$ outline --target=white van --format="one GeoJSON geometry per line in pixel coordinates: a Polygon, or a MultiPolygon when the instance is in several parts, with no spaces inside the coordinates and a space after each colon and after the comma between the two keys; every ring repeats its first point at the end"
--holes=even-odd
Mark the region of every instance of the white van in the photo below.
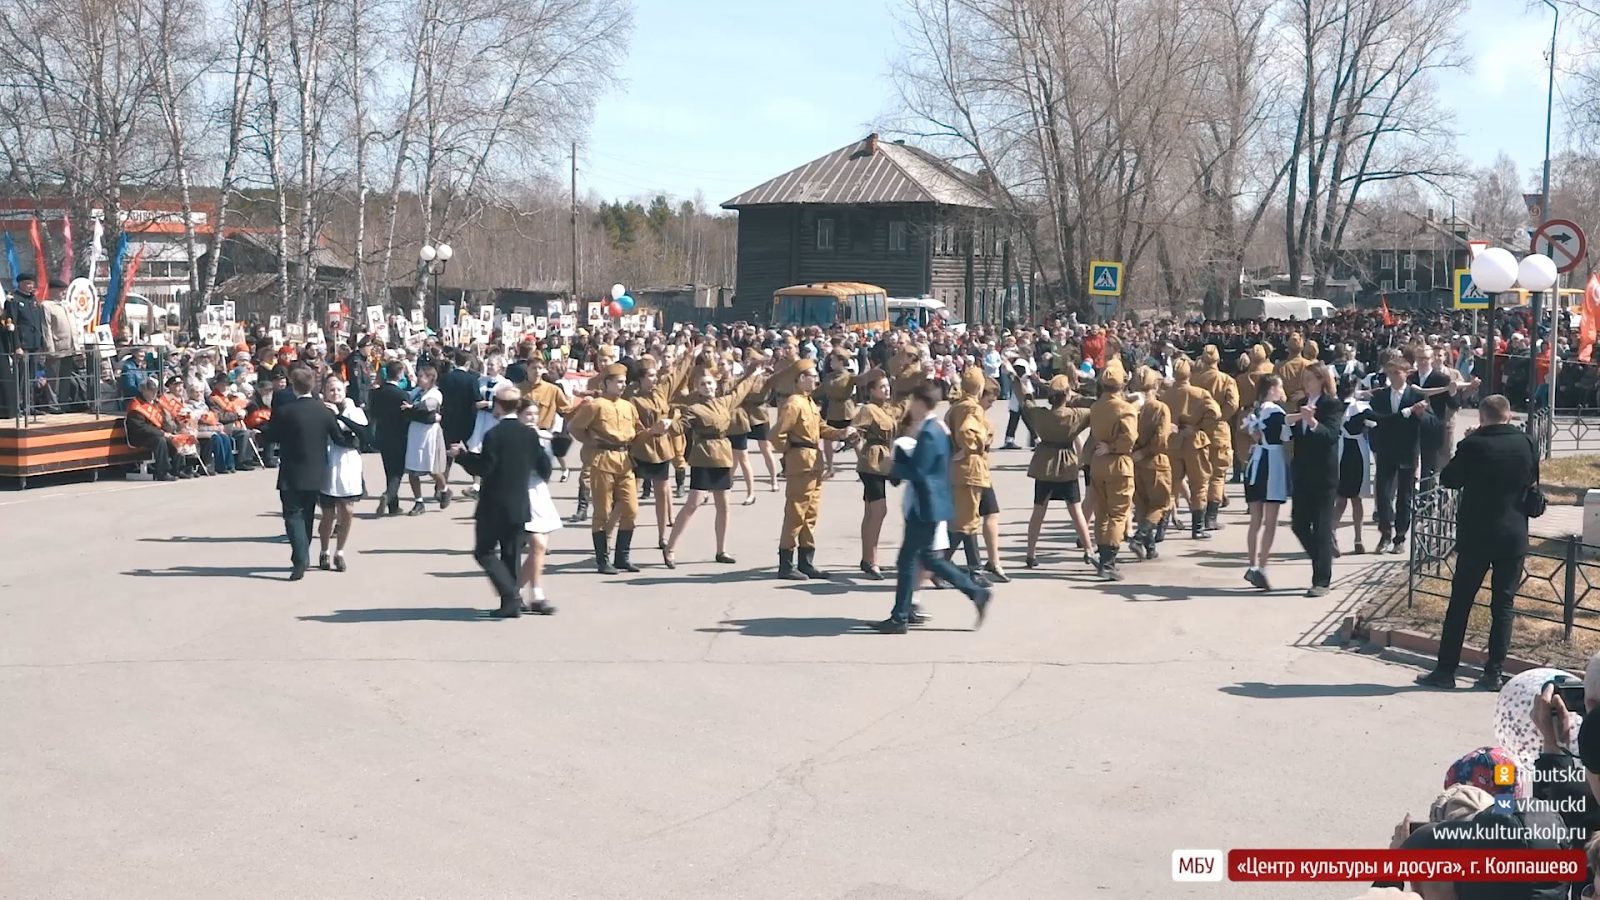
{"type": "Polygon", "coordinates": [[[1299,321],[1325,319],[1333,315],[1337,307],[1328,301],[1314,298],[1297,297],[1278,294],[1268,291],[1257,297],[1239,299],[1236,309],[1236,317],[1243,319],[1275,319],[1299,321]]]}
{"type": "Polygon", "coordinates": [[[908,327],[913,321],[919,329],[927,328],[937,320],[943,322],[943,327],[957,334],[965,333],[967,325],[941,301],[930,297],[910,298],[891,298],[887,300],[888,317],[892,327],[908,327]]]}

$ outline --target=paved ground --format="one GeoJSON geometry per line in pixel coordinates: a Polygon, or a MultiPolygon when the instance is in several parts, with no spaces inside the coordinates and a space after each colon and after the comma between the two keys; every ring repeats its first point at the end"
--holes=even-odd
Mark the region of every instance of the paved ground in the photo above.
{"type": "MultiPolygon", "coordinates": [[[[1319,645],[1370,571],[1371,556],[1339,562],[1340,591],[1322,601],[1301,598],[1308,573],[1285,526],[1274,595],[1250,593],[1240,579],[1244,532],[1238,503],[1219,541],[1168,540],[1162,562],[1130,565],[1126,584],[1098,585],[1059,543],[1044,567],[1003,586],[985,629],[973,633],[970,605],[952,591],[926,595],[934,623],[904,638],[862,632],[890,606],[889,583],[771,581],[779,495],[734,510],[733,567],[714,567],[707,514],[669,572],[660,566],[650,529],[640,531],[642,575],[603,579],[586,569],[587,532],[560,532],[551,584],[559,616],[498,623],[473,619],[492,597],[468,554],[470,504],[422,518],[358,521],[350,570],[289,585],[271,472],[192,482],[80,484],[0,494],[0,810],[0,896],[25,898],[307,897],[323,898],[674,897],[715,898],[1352,897],[1356,888],[1171,884],[1172,849],[1260,846],[1382,846],[1402,811],[1424,812],[1451,758],[1491,740],[1491,696],[1410,692],[1414,669],[1319,645]]],[[[825,489],[821,562],[841,574],[855,563],[860,488],[843,475],[825,489]]],[[[1026,453],[997,453],[1007,544],[1018,547],[1027,512],[1026,453]]]]}

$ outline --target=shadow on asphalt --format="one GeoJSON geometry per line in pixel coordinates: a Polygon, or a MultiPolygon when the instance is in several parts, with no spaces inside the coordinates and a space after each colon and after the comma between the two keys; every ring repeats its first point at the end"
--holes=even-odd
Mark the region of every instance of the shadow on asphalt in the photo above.
{"type": "Polygon", "coordinates": [[[411,549],[393,548],[377,548],[355,551],[362,555],[449,555],[472,556],[471,551],[467,550],[451,548],[415,548],[411,549]]]}
{"type": "Polygon", "coordinates": [[[1303,594],[1303,587],[1292,590],[1281,589],[1270,592],[1261,592],[1246,584],[1236,589],[1227,589],[1166,585],[1149,585],[1112,582],[1101,582],[1104,593],[1122,597],[1129,602],[1163,602],[1205,598],[1232,597],[1254,594],[1269,596],[1288,596],[1303,594]]]}
{"type": "Polygon", "coordinates": [[[219,544],[242,543],[288,543],[287,536],[283,534],[260,536],[188,536],[176,535],[168,537],[149,537],[139,538],[139,542],[186,543],[219,544]]]}
{"type": "Polygon", "coordinates": [[[279,581],[286,581],[288,569],[284,567],[270,567],[266,568],[250,566],[222,567],[194,566],[177,566],[166,569],[137,569],[120,573],[127,576],[142,577],[207,577],[230,578],[250,578],[279,581]],[[282,578],[269,573],[284,572],[282,578]]]}
{"type": "Polygon", "coordinates": [[[1419,691],[1427,689],[1416,685],[1388,685],[1368,683],[1340,684],[1270,684],[1258,682],[1243,682],[1235,685],[1222,686],[1219,690],[1229,695],[1259,699],[1297,699],[1327,697],[1369,697],[1388,696],[1419,691]]]}
{"type": "Polygon", "coordinates": [[[481,570],[474,569],[469,571],[441,572],[432,572],[424,573],[432,577],[449,579],[462,578],[478,578],[485,577],[481,570]]]}
{"type": "MultiPolygon", "coordinates": [[[[718,584],[756,580],[768,580],[770,570],[762,569],[731,570],[719,568],[702,575],[687,574],[680,576],[637,577],[627,579],[627,584],[646,587],[680,585],[718,584]]],[[[677,571],[715,563],[677,559],[678,570],[666,570],[659,561],[659,551],[655,551],[656,560],[647,571],[677,571]]],[[[566,564],[563,568],[579,569],[593,566],[592,558],[582,563],[566,564]]],[[[635,565],[641,565],[641,560],[634,558],[635,565]]]]}
{"type": "MultiPolygon", "coordinates": [[[[872,621],[841,618],[788,618],[771,617],[739,620],[724,620],[716,627],[698,628],[696,632],[717,634],[728,633],[758,637],[831,637],[847,635],[876,635],[872,621]]],[[[924,626],[913,626],[910,631],[964,633],[972,630],[963,628],[936,628],[924,626]]]]}
{"type": "Polygon", "coordinates": [[[359,623],[421,621],[495,621],[485,618],[477,609],[465,608],[374,608],[362,609],[338,610],[328,615],[297,616],[298,621],[334,623],[359,623]]]}

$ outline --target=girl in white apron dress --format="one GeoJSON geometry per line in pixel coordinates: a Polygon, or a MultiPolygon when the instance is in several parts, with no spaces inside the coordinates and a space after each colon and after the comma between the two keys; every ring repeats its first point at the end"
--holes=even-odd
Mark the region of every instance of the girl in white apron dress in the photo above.
{"type": "Polygon", "coordinates": [[[1244,492],[1249,510],[1249,523],[1247,535],[1248,563],[1244,579],[1262,591],[1270,590],[1266,569],[1282,505],[1289,498],[1289,476],[1284,446],[1291,439],[1285,411],[1280,404],[1284,402],[1283,382],[1276,375],[1265,375],[1258,384],[1259,398],[1257,408],[1244,420],[1244,430],[1254,441],[1247,465],[1244,492]]]}
{"type": "MultiPolygon", "coordinates": [[[[548,536],[562,527],[562,518],[555,505],[545,476],[540,474],[541,469],[548,474],[551,464],[547,458],[542,466],[537,464],[530,468],[528,489],[531,517],[524,530],[528,533],[528,551],[521,574],[521,582],[530,589],[529,609],[535,613],[549,615],[556,610],[546,602],[542,581],[544,560],[548,547],[548,536]]],[[[518,412],[519,422],[531,429],[537,429],[538,406],[525,398],[518,412]]],[[[540,443],[545,453],[549,452],[551,434],[540,431],[540,443]]]]}
{"type": "Polygon", "coordinates": [[[449,502],[444,475],[447,452],[443,431],[439,419],[439,411],[442,405],[442,394],[436,386],[437,372],[431,365],[422,367],[418,372],[419,385],[416,394],[406,410],[411,419],[408,426],[405,467],[408,474],[415,505],[406,515],[419,516],[425,511],[422,497],[421,477],[426,474],[435,483],[435,495],[442,510],[449,502]]]}
{"type": "MultiPolygon", "coordinates": [[[[477,408],[473,430],[466,442],[466,449],[474,453],[481,452],[484,436],[500,421],[495,417],[494,402],[495,392],[509,383],[502,375],[503,359],[496,353],[485,360],[485,372],[478,377],[477,392],[477,408]]],[[[468,497],[476,497],[480,481],[476,476],[467,492],[468,497]]]]}
{"type": "MultiPolygon", "coordinates": [[[[1363,499],[1371,497],[1373,492],[1371,469],[1372,453],[1368,431],[1377,424],[1369,401],[1359,398],[1352,382],[1347,393],[1345,419],[1340,431],[1337,496],[1334,515],[1335,531],[1348,503],[1351,507],[1355,539],[1353,553],[1357,555],[1365,553],[1362,535],[1364,512],[1363,499]]],[[[1335,541],[1334,557],[1342,555],[1335,541]]]]}
{"type": "Polygon", "coordinates": [[[363,463],[360,448],[362,442],[367,439],[369,422],[364,411],[346,396],[346,385],[338,377],[329,377],[324,384],[324,401],[337,407],[336,422],[344,443],[329,440],[328,445],[328,459],[320,492],[321,520],[319,526],[320,555],[319,566],[322,570],[346,571],[344,552],[352,526],[355,502],[365,496],[363,463]],[[330,559],[329,550],[330,539],[334,540],[335,551],[330,559]]]}

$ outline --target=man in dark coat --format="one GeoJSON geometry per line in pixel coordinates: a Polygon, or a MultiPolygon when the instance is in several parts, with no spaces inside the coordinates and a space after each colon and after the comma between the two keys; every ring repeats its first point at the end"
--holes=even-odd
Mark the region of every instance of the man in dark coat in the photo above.
{"type": "Polygon", "coordinates": [[[1333,393],[1331,372],[1319,362],[1304,369],[1303,380],[1308,384],[1315,380],[1318,391],[1315,395],[1307,393],[1299,410],[1289,416],[1293,449],[1289,467],[1292,489],[1291,528],[1312,561],[1311,586],[1305,594],[1310,597],[1323,597],[1330,591],[1335,525],[1334,516],[1338,478],[1338,450],[1344,416],[1344,406],[1333,393]]]}
{"type": "Polygon", "coordinates": [[[1528,543],[1528,516],[1522,502],[1528,488],[1539,481],[1538,457],[1530,438],[1510,422],[1510,404],[1503,395],[1490,395],[1479,406],[1479,425],[1457,445],[1455,455],[1439,474],[1442,486],[1461,490],[1457,507],[1456,560],[1449,603],[1444,620],[1437,667],[1416,681],[1424,686],[1453,688],[1470,611],[1485,574],[1492,569],[1488,655],[1478,687],[1493,690],[1500,688],[1503,662],[1510,647],[1514,595],[1521,580],[1528,543]]]}
{"type": "MultiPolygon", "coordinates": [[[[466,366],[470,357],[465,350],[456,350],[453,356],[453,367],[447,369],[441,368],[438,382],[442,403],[440,413],[440,421],[446,445],[466,442],[472,434],[476,420],[478,396],[478,379],[466,366]]],[[[450,462],[447,460],[445,476],[448,481],[450,462]]]]}
{"type": "Polygon", "coordinates": [[[32,379],[33,355],[45,351],[46,317],[43,305],[34,295],[36,281],[33,275],[25,272],[17,277],[17,292],[4,302],[4,332],[0,334],[0,349],[5,350],[5,358],[0,360],[0,419],[15,416],[27,395],[24,379],[32,379]]]}
{"type": "Polygon", "coordinates": [[[411,418],[403,408],[408,400],[408,394],[397,384],[403,376],[403,367],[398,362],[384,363],[382,370],[383,383],[370,394],[367,407],[376,431],[376,441],[385,472],[385,488],[377,510],[378,516],[399,514],[399,489],[405,473],[405,457],[408,431],[411,418]]]}
{"type": "Polygon", "coordinates": [[[289,374],[289,384],[295,398],[276,407],[267,428],[268,438],[279,447],[278,487],[286,532],[291,545],[291,581],[301,580],[309,563],[309,548],[313,522],[328,461],[328,442],[338,436],[335,416],[330,407],[312,396],[316,386],[316,373],[308,367],[296,366],[289,374]]]}
{"type": "Polygon", "coordinates": [[[1420,456],[1423,426],[1434,419],[1427,397],[1407,382],[1410,366],[1403,356],[1393,355],[1385,363],[1386,387],[1373,391],[1371,408],[1376,424],[1369,437],[1375,462],[1374,490],[1380,535],[1377,553],[1398,553],[1402,551],[1411,518],[1411,508],[1420,456]]]}
{"type": "Polygon", "coordinates": [[[553,614],[554,608],[540,600],[525,608],[521,603],[516,577],[519,567],[518,555],[525,536],[525,527],[532,516],[529,498],[530,473],[548,479],[552,462],[542,446],[537,431],[523,425],[515,416],[522,394],[514,387],[506,386],[495,392],[495,411],[500,421],[485,434],[480,452],[465,451],[461,443],[451,443],[450,452],[469,473],[481,480],[475,512],[474,557],[489,577],[500,599],[500,607],[486,614],[493,618],[517,618],[523,609],[543,615],[553,614]]]}

